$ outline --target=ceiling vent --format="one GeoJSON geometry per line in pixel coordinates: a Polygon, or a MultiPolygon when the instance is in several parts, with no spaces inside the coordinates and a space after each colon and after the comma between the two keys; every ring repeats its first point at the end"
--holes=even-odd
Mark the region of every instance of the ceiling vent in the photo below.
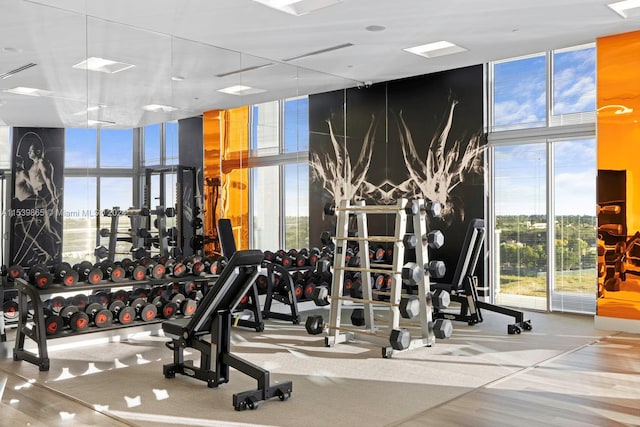
{"type": "Polygon", "coordinates": [[[37,64],[33,63],[29,63],[27,64],[22,66],[13,70],[12,70],[0,75],[0,79],[5,79],[10,77],[18,73],[28,69],[37,65],[37,64]]]}

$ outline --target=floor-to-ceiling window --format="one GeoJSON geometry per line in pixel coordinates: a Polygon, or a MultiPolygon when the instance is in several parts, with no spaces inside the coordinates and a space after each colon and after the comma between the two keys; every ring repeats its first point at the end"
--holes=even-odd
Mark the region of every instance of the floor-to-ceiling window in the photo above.
{"type": "Polygon", "coordinates": [[[265,250],[286,249],[307,247],[309,241],[308,232],[308,98],[298,98],[253,105],[252,112],[251,153],[250,157],[251,177],[251,246],[265,250]]]}
{"type": "MultiPolygon", "coordinates": [[[[65,132],[65,149],[63,241],[63,260],[72,263],[88,260],[95,260],[94,249],[100,245],[108,246],[108,237],[101,237],[98,231],[102,228],[109,229],[112,221],[111,216],[103,214],[105,209],[117,207],[124,209],[134,206],[134,149],[137,133],[132,129],[67,128],[65,132]]],[[[118,229],[122,237],[126,236],[130,227],[127,217],[122,217],[119,223],[118,229]]],[[[122,253],[118,258],[124,257],[131,248],[131,243],[121,242],[117,250],[122,253]]]]}
{"type": "Polygon", "coordinates": [[[594,313],[595,309],[596,277],[596,231],[595,212],[596,164],[595,141],[595,49],[592,44],[503,61],[491,64],[490,147],[491,170],[490,245],[493,254],[490,267],[493,296],[496,303],[524,308],[594,313]]]}

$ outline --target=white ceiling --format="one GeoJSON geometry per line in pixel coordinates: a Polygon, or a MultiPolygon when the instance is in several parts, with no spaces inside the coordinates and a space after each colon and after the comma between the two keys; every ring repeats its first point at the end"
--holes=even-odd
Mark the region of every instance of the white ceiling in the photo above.
{"type": "Polygon", "coordinates": [[[300,16],[286,14],[249,0],[0,0],[0,75],[29,63],[37,65],[0,81],[0,123],[13,126],[62,127],[85,127],[89,118],[111,122],[117,127],[134,127],[198,115],[205,111],[357,86],[361,82],[381,82],[592,42],[598,37],[640,29],[640,19],[623,19],[606,6],[605,0],[349,0],[300,16]],[[404,52],[403,48],[445,39],[469,50],[462,53],[429,59],[404,52]],[[92,55],[133,64],[134,68],[114,74],[74,69],[70,67],[92,55]],[[260,94],[240,96],[224,94],[216,90],[236,84],[241,84],[266,90],[260,94]],[[37,97],[13,94],[4,91],[17,86],[33,87],[53,92],[49,97],[37,97]],[[170,113],[145,112],[141,107],[148,104],[170,105],[179,109],[170,113]],[[352,46],[299,59],[286,59],[345,44],[352,46]],[[219,77],[225,73],[266,64],[271,66],[219,77]],[[367,26],[384,26],[384,31],[368,31],[367,26]],[[107,106],[87,113],[87,106],[107,106]],[[172,76],[181,76],[185,80],[173,81],[172,76]]]}

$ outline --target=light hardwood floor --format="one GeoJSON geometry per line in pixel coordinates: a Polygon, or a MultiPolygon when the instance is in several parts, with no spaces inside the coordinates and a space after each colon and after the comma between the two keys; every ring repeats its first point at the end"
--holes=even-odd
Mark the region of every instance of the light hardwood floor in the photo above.
{"type": "Polygon", "coordinates": [[[255,387],[255,381],[234,371],[229,383],[212,390],[193,378],[179,377],[169,380],[162,377],[162,365],[171,359],[171,353],[164,345],[166,337],[133,335],[118,342],[90,342],[65,346],[63,340],[50,341],[51,370],[40,373],[35,365],[12,361],[13,333],[9,329],[9,342],[0,344],[0,425],[65,426],[189,426],[400,426],[640,426],[640,336],[594,329],[592,317],[562,314],[529,313],[535,330],[519,335],[506,335],[507,318],[487,313],[482,324],[472,326],[456,324],[452,339],[439,341],[433,347],[416,349],[398,354],[391,359],[381,359],[380,350],[367,343],[340,344],[331,348],[324,347],[322,337],[307,335],[303,326],[269,320],[263,333],[238,328],[233,332],[232,350],[247,359],[270,370],[274,381],[293,380],[293,395],[287,402],[264,401],[256,411],[235,412],[231,403],[232,394],[255,387]]]}

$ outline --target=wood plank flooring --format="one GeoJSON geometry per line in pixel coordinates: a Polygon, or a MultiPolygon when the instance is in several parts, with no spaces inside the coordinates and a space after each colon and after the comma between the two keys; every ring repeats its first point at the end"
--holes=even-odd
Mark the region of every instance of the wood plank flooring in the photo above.
{"type": "Polygon", "coordinates": [[[620,334],[601,339],[594,343],[580,347],[520,371],[437,406],[409,419],[398,422],[394,426],[413,427],[429,425],[446,426],[462,426],[466,425],[483,426],[640,426],[640,336],[620,334]]]}
{"type": "Polygon", "coordinates": [[[182,377],[169,380],[163,378],[161,367],[171,356],[161,336],[51,350],[52,366],[50,372],[38,372],[37,366],[12,360],[13,334],[9,331],[9,342],[0,344],[0,425],[63,426],[268,426],[399,426],[403,427],[434,426],[640,426],[640,335],[595,330],[592,316],[534,313],[527,316],[533,320],[534,330],[520,335],[507,335],[505,317],[486,314],[484,323],[473,326],[455,324],[452,339],[439,341],[433,347],[412,350],[387,360],[380,357],[380,350],[367,343],[341,344],[329,349],[322,346],[323,338],[309,336],[300,325],[269,321],[263,334],[239,328],[233,332],[233,349],[255,364],[267,367],[275,378],[293,379],[293,397],[286,402],[266,401],[255,411],[235,412],[231,404],[231,395],[255,386],[254,380],[235,372],[230,382],[214,390],[191,378],[182,377]]]}

